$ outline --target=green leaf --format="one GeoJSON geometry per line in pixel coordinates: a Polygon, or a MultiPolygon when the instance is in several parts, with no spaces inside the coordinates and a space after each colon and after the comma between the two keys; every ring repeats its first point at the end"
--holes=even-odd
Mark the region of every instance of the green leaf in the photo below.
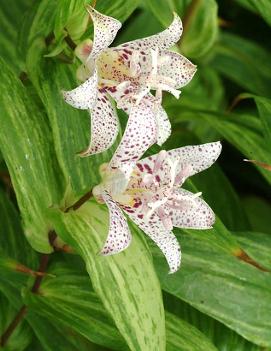
{"type": "Polygon", "coordinates": [[[27,92],[27,90],[2,61],[0,61],[1,73],[2,75],[0,85],[2,93],[0,97],[1,126],[0,141],[0,148],[9,170],[24,224],[24,232],[32,246],[38,251],[47,252],[51,251],[47,236],[49,225],[44,214],[46,209],[59,201],[61,190],[61,186],[58,182],[58,166],[55,159],[51,145],[51,139],[45,115],[38,108],[35,102],[27,92]]]}
{"type": "Polygon", "coordinates": [[[37,264],[37,257],[34,251],[30,249],[30,247],[25,238],[21,225],[19,214],[12,203],[5,194],[0,189],[0,224],[1,222],[0,231],[0,250],[4,252],[6,256],[8,256],[13,259],[17,261],[30,267],[35,267],[37,264]]]}
{"type": "Polygon", "coordinates": [[[120,254],[106,257],[98,254],[102,248],[106,238],[107,232],[108,215],[104,207],[93,203],[87,203],[75,213],[52,213],[52,220],[59,236],[78,251],[84,260],[95,291],[103,303],[106,309],[113,319],[117,327],[125,339],[131,350],[145,349],[152,350],[165,350],[165,336],[164,313],[161,295],[160,286],[153,268],[151,257],[140,237],[133,235],[133,241],[129,248],[120,254]]]}
{"type": "Polygon", "coordinates": [[[146,4],[150,9],[158,20],[162,23],[164,27],[167,27],[172,19],[173,12],[176,12],[183,20],[184,14],[185,16],[185,11],[191,0],[182,0],[184,1],[172,0],[159,1],[153,0],[146,0],[146,4]]]}
{"type": "Polygon", "coordinates": [[[1,24],[0,43],[0,55],[5,62],[14,70],[16,74],[20,73],[24,66],[24,63],[21,57],[17,55],[16,48],[17,41],[21,26],[22,16],[34,3],[34,0],[23,0],[19,1],[15,0],[7,1],[1,1],[0,6],[0,20],[1,24]]]}
{"type": "MultiPolygon", "coordinates": [[[[112,321],[107,315],[101,302],[93,291],[90,291],[89,281],[86,275],[82,272],[74,269],[70,263],[64,266],[62,262],[53,267],[50,271],[57,278],[47,278],[42,284],[40,295],[31,294],[27,297],[27,301],[32,311],[36,311],[41,315],[51,320],[53,319],[70,328],[77,331],[91,340],[115,350],[127,350],[128,348],[112,321]],[[65,293],[69,290],[69,294],[65,293]]],[[[167,343],[167,350],[186,351],[191,350],[196,351],[212,351],[216,350],[209,340],[201,333],[197,329],[186,322],[169,313],[166,313],[167,343]]]]}
{"type": "Polygon", "coordinates": [[[186,56],[196,59],[200,58],[208,53],[212,48],[217,38],[218,30],[218,8],[217,4],[215,0],[194,0],[188,8],[186,16],[184,22],[184,31],[180,47],[182,53],[186,56]]]}
{"type": "Polygon", "coordinates": [[[241,5],[250,10],[262,16],[265,21],[270,25],[271,25],[271,20],[270,16],[271,10],[271,4],[269,0],[234,0],[237,2],[241,5]]]}
{"type": "MultiPolygon", "coordinates": [[[[23,351],[31,342],[32,338],[32,334],[31,330],[27,324],[24,320],[23,322],[18,325],[8,340],[8,342],[5,347],[1,348],[4,351],[23,351]]],[[[16,317],[17,311],[11,306],[9,302],[4,295],[0,293],[0,336],[5,332],[11,321],[16,317]]]]}
{"type": "Polygon", "coordinates": [[[256,196],[250,195],[243,197],[242,202],[244,208],[247,214],[248,219],[250,223],[251,228],[255,231],[260,231],[266,233],[270,233],[271,235],[270,220],[271,206],[269,202],[263,198],[256,196]]]}
{"type": "Polygon", "coordinates": [[[245,231],[247,232],[236,232],[237,239],[242,246],[249,255],[251,257],[256,261],[260,263],[264,267],[271,270],[271,238],[270,234],[260,233],[255,231],[251,232],[245,231]]]}
{"type": "Polygon", "coordinates": [[[247,341],[247,340],[243,338],[232,330],[228,328],[223,324],[204,314],[183,301],[167,293],[164,293],[165,306],[168,310],[172,312],[180,318],[190,323],[199,330],[203,333],[211,340],[218,350],[229,351],[263,351],[262,347],[260,347],[247,341]]]}
{"type": "Polygon", "coordinates": [[[198,329],[194,327],[190,324],[174,315],[168,312],[166,314],[167,340],[168,339],[167,347],[167,351],[213,351],[217,350],[207,337],[205,337],[198,329]]]}
{"type": "Polygon", "coordinates": [[[183,300],[204,313],[218,320],[244,337],[252,342],[265,347],[270,347],[271,343],[270,327],[271,321],[270,312],[271,298],[270,289],[271,277],[270,273],[263,272],[254,267],[238,260],[234,257],[223,252],[214,247],[209,243],[201,241],[190,235],[182,235],[181,239],[183,256],[183,264],[181,269],[173,275],[169,276],[166,273],[163,257],[156,256],[155,264],[163,289],[168,292],[183,300]]]}
{"type": "Polygon", "coordinates": [[[219,40],[214,49],[213,58],[209,64],[219,72],[243,88],[257,94],[270,97],[271,95],[270,89],[271,77],[271,72],[270,61],[271,57],[270,52],[259,45],[236,35],[222,32],[219,37],[219,40]]]}
{"type": "Polygon", "coordinates": [[[88,276],[73,268],[71,263],[64,265],[59,263],[50,267],[50,272],[57,278],[53,278],[44,279],[40,290],[41,294],[38,295],[29,293],[25,296],[27,305],[32,309],[30,310],[51,321],[54,320],[66,328],[71,328],[93,342],[106,346],[115,350],[127,350],[127,346],[124,340],[114,324],[113,320],[109,317],[99,299],[92,289],[88,276]]]}

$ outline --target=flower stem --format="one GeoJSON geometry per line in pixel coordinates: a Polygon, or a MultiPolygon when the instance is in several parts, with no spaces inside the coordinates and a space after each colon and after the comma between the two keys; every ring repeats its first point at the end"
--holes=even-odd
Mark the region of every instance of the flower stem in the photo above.
{"type": "Polygon", "coordinates": [[[70,210],[74,210],[74,211],[78,209],[93,196],[92,191],[91,189],[90,191],[85,194],[76,202],[72,205],[70,207],[66,208],[64,212],[66,213],[70,211],[70,210]]]}
{"type": "Polygon", "coordinates": [[[27,311],[27,309],[25,305],[24,305],[19,311],[13,320],[2,335],[0,339],[0,346],[3,347],[5,346],[8,340],[13,332],[19,324],[24,317],[27,311]]]}

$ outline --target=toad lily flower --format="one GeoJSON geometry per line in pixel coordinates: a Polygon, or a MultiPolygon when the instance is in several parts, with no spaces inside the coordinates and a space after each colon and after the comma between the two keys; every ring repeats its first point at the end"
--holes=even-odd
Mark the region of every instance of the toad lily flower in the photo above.
{"type": "Polygon", "coordinates": [[[120,22],[113,18],[101,14],[92,8],[87,7],[94,24],[94,41],[88,40],[79,45],[75,52],[83,64],[79,69],[77,73],[78,78],[84,82],[74,90],[63,92],[65,101],[74,107],[81,109],[88,109],[91,113],[91,141],[89,147],[80,155],[85,156],[105,151],[112,146],[118,133],[118,120],[117,115],[108,97],[110,96],[117,102],[117,106],[129,114],[129,120],[122,140],[110,164],[114,168],[118,168],[130,161],[132,167],[148,148],[156,142],[160,145],[168,138],[171,132],[171,127],[166,113],[161,105],[162,92],[166,91],[178,98],[181,91],[177,90],[190,82],[196,70],[196,66],[180,54],[167,50],[180,39],[182,32],[182,24],[180,18],[174,13],[174,20],[168,28],[159,34],[126,43],[116,47],[109,48],[117,32],[121,26],[120,22]],[[155,90],[155,96],[150,93],[155,90]]]}
{"type": "Polygon", "coordinates": [[[120,252],[129,246],[131,239],[131,234],[123,211],[157,244],[165,256],[170,268],[170,273],[177,271],[180,265],[181,259],[180,245],[172,232],[173,227],[200,229],[207,229],[211,227],[215,220],[214,214],[210,207],[200,197],[201,193],[194,194],[181,188],[182,185],[187,178],[210,167],[217,159],[221,151],[220,141],[196,146],[188,146],[168,151],[162,151],[156,155],[145,158],[137,162],[128,180],[121,171],[109,169],[106,165],[101,166],[102,183],[93,188],[93,194],[98,201],[107,205],[110,215],[109,233],[101,254],[110,255],[120,252]]]}

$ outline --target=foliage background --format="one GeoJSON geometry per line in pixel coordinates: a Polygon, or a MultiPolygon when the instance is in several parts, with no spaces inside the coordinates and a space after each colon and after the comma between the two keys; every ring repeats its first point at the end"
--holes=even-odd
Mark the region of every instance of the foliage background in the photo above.
{"type": "MultiPolygon", "coordinates": [[[[189,86],[183,89],[180,101],[166,95],[164,104],[173,124],[173,134],[163,147],[167,149],[193,143],[222,140],[223,152],[217,164],[202,174],[193,177],[186,187],[203,191],[203,196],[216,212],[217,220],[212,231],[174,230],[182,245],[183,265],[179,272],[169,277],[165,260],[147,238],[132,224],[133,242],[130,248],[117,256],[104,258],[97,255],[106,236],[107,211],[92,200],[76,211],[64,213],[63,209],[72,204],[98,182],[97,167],[111,157],[114,149],[102,155],[81,159],[74,154],[86,146],[88,139],[89,120],[87,113],[73,109],[62,101],[60,90],[76,86],[75,73],[77,63],[66,39],[67,35],[76,43],[92,35],[92,26],[88,26],[84,7],[88,0],[0,0],[0,51],[1,55],[0,140],[0,333],[4,333],[22,307],[24,317],[1,347],[10,351],[74,350],[199,351],[271,351],[271,233],[270,220],[271,174],[268,170],[243,162],[243,158],[254,159],[271,164],[271,55],[270,48],[271,2],[267,0],[97,0],[97,9],[122,21],[123,26],[116,40],[116,44],[155,33],[166,27],[172,21],[172,12],[176,11],[184,21],[184,35],[176,48],[198,65],[198,72],[189,86]],[[38,286],[33,285],[37,279],[30,270],[42,270],[38,262],[49,259],[47,273],[38,286]],[[59,237],[54,244],[62,248],[54,251],[47,236],[54,230],[59,237]]],[[[121,122],[124,127],[127,117],[119,111],[121,122]]],[[[155,146],[149,152],[156,152],[160,149],[155,146]]]]}

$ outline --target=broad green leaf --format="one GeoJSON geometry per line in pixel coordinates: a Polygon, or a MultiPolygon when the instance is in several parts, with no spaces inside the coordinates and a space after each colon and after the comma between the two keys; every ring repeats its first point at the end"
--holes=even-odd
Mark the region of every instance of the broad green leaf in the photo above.
{"type": "Polygon", "coordinates": [[[167,27],[172,19],[173,12],[176,12],[183,19],[185,15],[186,7],[190,4],[191,0],[184,0],[180,1],[176,0],[168,0],[162,1],[150,0],[146,0],[146,4],[150,9],[158,20],[162,23],[164,27],[167,27]]]}
{"type": "Polygon", "coordinates": [[[165,307],[170,311],[179,317],[179,319],[184,320],[191,324],[199,330],[209,338],[217,348],[218,350],[225,351],[262,351],[263,348],[249,342],[239,335],[221,323],[194,308],[193,307],[170,294],[164,292],[164,297],[165,307]]]}
{"type": "Polygon", "coordinates": [[[95,351],[102,350],[97,348],[88,341],[76,333],[72,330],[64,327],[55,322],[55,318],[53,317],[49,320],[43,316],[42,318],[37,314],[32,311],[28,311],[27,320],[40,342],[42,346],[45,351],[95,351]]]}
{"type": "Polygon", "coordinates": [[[0,62],[1,72],[1,78],[0,87],[2,93],[0,97],[1,126],[0,141],[0,148],[9,170],[24,224],[24,232],[32,246],[38,251],[47,252],[51,251],[47,235],[49,227],[45,214],[46,209],[59,201],[61,189],[57,176],[58,168],[52,148],[50,133],[44,113],[39,110],[34,100],[28,94],[26,89],[2,61],[0,62]]]}
{"type": "Polygon", "coordinates": [[[217,38],[218,30],[218,8],[217,4],[215,0],[194,0],[191,4],[187,11],[184,23],[184,32],[180,42],[180,47],[181,51],[184,55],[189,57],[198,59],[207,54],[212,48],[217,38]]]}
{"type": "Polygon", "coordinates": [[[260,233],[255,231],[251,232],[245,231],[247,232],[236,232],[237,238],[238,241],[249,255],[251,257],[256,261],[261,263],[267,269],[271,270],[271,238],[270,234],[260,233]]]}
{"type": "MultiPolygon", "coordinates": [[[[30,308],[48,319],[58,321],[62,324],[79,332],[91,340],[115,350],[128,350],[127,346],[111,320],[106,313],[104,308],[94,291],[90,291],[89,281],[86,275],[82,272],[73,269],[71,264],[66,265],[58,264],[49,271],[57,276],[54,279],[50,278],[44,280],[41,289],[41,295],[36,295],[30,294],[27,298],[30,308]],[[69,290],[69,294],[65,293],[69,290]]],[[[167,347],[167,351],[202,351],[212,351],[216,350],[209,340],[201,333],[197,329],[186,322],[169,313],[166,313],[167,347]]]]}
{"type": "Polygon", "coordinates": [[[169,276],[166,274],[166,270],[163,259],[158,252],[155,261],[156,267],[163,289],[190,304],[204,313],[218,320],[244,337],[252,342],[261,346],[270,347],[271,343],[270,327],[271,323],[270,311],[271,301],[270,287],[271,279],[271,275],[247,264],[228,254],[224,253],[210,244],[197,239],[193,236],[189,235],[182,235],[181,239],[183,256],[183,264],[181,269],[173,275],[169,276]]]}
{"type": "Polygon", "coordinates": [[[78,251],[84,260],[95,291],[114,321],[117,327],[129,346],[131,350],[145,349],[159,351],[165,350],[165,335],[164,314],[160,286],[153,268],[151,257],[144,243],[138,235],[133,236],[133,241],[129,248],[120,254],[106,257],[98,254],[102,248],[106,238],[107,232],[108,215],[105,207],[92,203],[87,203],[75,213],[51,213],[53,223],[57,233],[63,240],[78,251]]]}
{"type": "Polygon", "coordinates": [[[56,277],[44,279],[40,290],[41,294],[37,295],[29,293],[26,297],[26,302],[33,312],[37,312],[40,316],[48,318],[48,320],[54,320],[67,328],[71,328],[93,342],[106,346],[115,350],[127,350],[127,346],[124,340],[114,324],[113,320],[109,317],[99,299],[92,289],[88,276],[73,268],[71,264],[65,265],[59,263],[50,268],[50,272],[56,277]]]}
{"type": "Polygon", "coordinates": [[[263,126],[263,130],[268,149],[271,150],[271,117],[270,119],[271,113],[271,100],[266,98],[257,96],[253,96],[255,100],[259,113],[263,126]]]}
{"type": "MultiPolygon", "coordinates": [[[[23,351],[31,342],[32,338],[32,334],[31,330],[27,324],[24,320],[23,322],[18,325],[8,340],[8,341],[4,348],[0,347],[4,351],[23,351]]],[[[14,318],[16,316],[17,312],[2,293],[0,293],[0,336],[5,332],[10,323],[14,318]]]]}
{"type": "Polygon", "coordinates": [[[0,189],[0,250],[4,252],[6,256],[8,256],[13,259],[17,261],[30,267],[35,267],[37,264],[37,257],[34,251],[29,249],[30,247],[26,240],[21,226],[19,214],[12,203],[5,194],[0,189]]]}
{"type": "Polygon", "coordinates": [[[16,48],[17,41],[21,26],[22,18],[23,14],[34,4],[34,0],[11,0],[9,1],[1,1],[0,6],[0,20],[1,24],[0,41],[0,55],[5,62],[11,66],[18,76],[23,67],[24,67],[24,63],[21,57],[17,55],[16,48]]]}
{"type": "Polygon", "coordinates": [[[270,62],[271,56],[270,52],[253,42],[233,34],[225,33],[221,33],[218,41],[214,49],[213,58],[209,64],[219,72],[236,83],[243,88],[259,95],[270,97],[271,69],[270,62]]]}
{"type": "Polygon", "coordinates": [[[237,2],[241,5],[250,10],[262,16],[265,21],[270,25],[271,25],[271,20],[270,16],[271,10],[271,4],[269,0],[234,0],[237,2]]]}
{"type": "Polygon", "coordinates": [[[213,351],[217,350],[214,346],[198,329],[194,327],[190,324],[174,315],[168,312],[166,314],[166,319],[167,341],[168,339],[167,347],[167,351],[213,351]]]}
{"type": "Polygon", "coordinates": [[[242,202],[244,208],[247,214],[248,219],[250,223],[251,228],[255,231],[258,231],[271,234],[270,220],[271,206],[269,202],[263,198],[253,195],[249,195],[251,196],[247,196],[243,197],[242,202]]]}

